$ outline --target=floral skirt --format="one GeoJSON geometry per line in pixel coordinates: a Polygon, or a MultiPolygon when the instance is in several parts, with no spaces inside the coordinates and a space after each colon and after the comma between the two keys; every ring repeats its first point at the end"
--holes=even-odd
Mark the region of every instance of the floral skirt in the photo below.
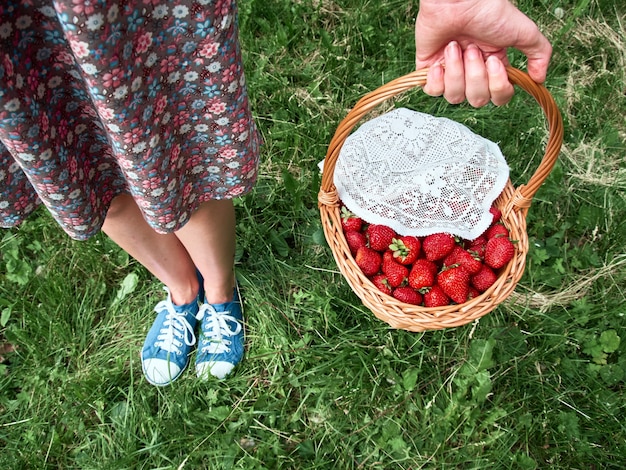
{"type": "Polygon", "coordinates": [[[180,229],[202,201],[237,197],[249,191],[256,180],[260,139],[250,112],[238,40],[237,16],[235,0],[32,0],[28,2],[1,2],[0,7],[0,227],[16,226],[42,202],[66,232],[75,239],[86,239],[99,231],[112,199],[122,193],[132,195],[150,226],[162,234],[180,229]]]}

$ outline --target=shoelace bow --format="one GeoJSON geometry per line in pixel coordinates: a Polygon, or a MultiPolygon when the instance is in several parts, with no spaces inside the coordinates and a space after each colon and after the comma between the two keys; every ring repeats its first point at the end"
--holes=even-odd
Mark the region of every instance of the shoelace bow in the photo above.
{"type": "Polygon", "coordinates": [[[166,318],[163,324],[163,328],[159,332],[155,345],[171,353],[181,354],[181,347],[183,342],[188,346],[192,346],[196,343],[196,339],[193,328],[187,320],[185,313],[179,313],[174,310],[172,303],[168,300],[163,300],[156,305],[155,311],[160,312],[163,308],[167,310],[166,318]]]}
{"type": "Polygon", "coordinates": [[[196,318],[201,321],[208,314],[208,321],[201,323],[203,336],[210,340],[210,344],[202,348],[200,352],[212,354],[218,354],[230,351],[231,340],[223,338],[234,336],[241,331],[242,327],[238,319],[230,315],[230,311],[218,312],[210,305],[206,304],[201,306],[196,318]],[[234,330],[228,323],[235,325],[234,330]]]}

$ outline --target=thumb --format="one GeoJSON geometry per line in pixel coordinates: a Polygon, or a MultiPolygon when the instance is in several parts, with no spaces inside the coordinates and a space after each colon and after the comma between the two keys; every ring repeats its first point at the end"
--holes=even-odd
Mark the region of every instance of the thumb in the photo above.
{"type": "Polygon", "coordinates": [[[526,55],[528,60],[527,67],[529,75],[535,82],[540,83],[545,82],[552,53],[552,46],[545,36],[541,33],[535,25],[533,25],[535,30],[533,34],[527,34],[523,37],[533,38],[528,42],[521,42],[513,46],[526,55]]]}
{"type": "Polygon", "coordinates": [[[548,45],[549,47],[548,52],[541,55],[535,56],[528,55],[528,64],[527,66],[529,75],[535,82],[540,83],[545,82],[548,68],[550,60],[552,48],[548,45]]]}

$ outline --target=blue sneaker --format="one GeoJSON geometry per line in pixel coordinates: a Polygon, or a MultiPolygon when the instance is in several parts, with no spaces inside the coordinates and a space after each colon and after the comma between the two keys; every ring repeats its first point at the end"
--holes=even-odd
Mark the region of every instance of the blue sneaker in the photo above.
{"type": "Polygon", "coordinates": [[[147,335],[141,354],[141,359],[143,372],[149,383],[158,386],[162,386],[170,384],[180,376],[188,364],[190,351],[197,341],[194,332],[196,324],[196,316],[199,310],[199,303],[198,298],[189,304],[178,306],[173,304],[169,290],[165,287],[168,294],[167,299],[158,303],[154,309],[157,313],[157,317],[147,335]]]}
{"type": "Polygon", "coordinates": [[[238,287],[235,287],[232,301],[221,304],[209,304],[205,301],[200,307],[197,317],[201,322],[196,361],[196,373],[199,378],[206,379],[210,374],[220,379],[226,377],[241,360],[244,353],[244,336],[242,307],[238,287]]]}

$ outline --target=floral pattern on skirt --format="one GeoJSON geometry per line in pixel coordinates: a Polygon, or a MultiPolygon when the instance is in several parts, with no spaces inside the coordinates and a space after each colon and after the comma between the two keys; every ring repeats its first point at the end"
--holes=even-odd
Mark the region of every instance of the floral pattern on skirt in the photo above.
{"type": "Polygon", "coordinates": [[[239,44],[235,1],[225,0],[4,0],[0,5],[0,227],[16,226],[42,202],[71,237],[84,240],[99,231],[112,199],[122,193],[132,194],[150,226],[162,234],[181,228],[200,203],[208,200],[233,198],[249,191],[256,180],[260,139],[250,112],[239,44]]]}

